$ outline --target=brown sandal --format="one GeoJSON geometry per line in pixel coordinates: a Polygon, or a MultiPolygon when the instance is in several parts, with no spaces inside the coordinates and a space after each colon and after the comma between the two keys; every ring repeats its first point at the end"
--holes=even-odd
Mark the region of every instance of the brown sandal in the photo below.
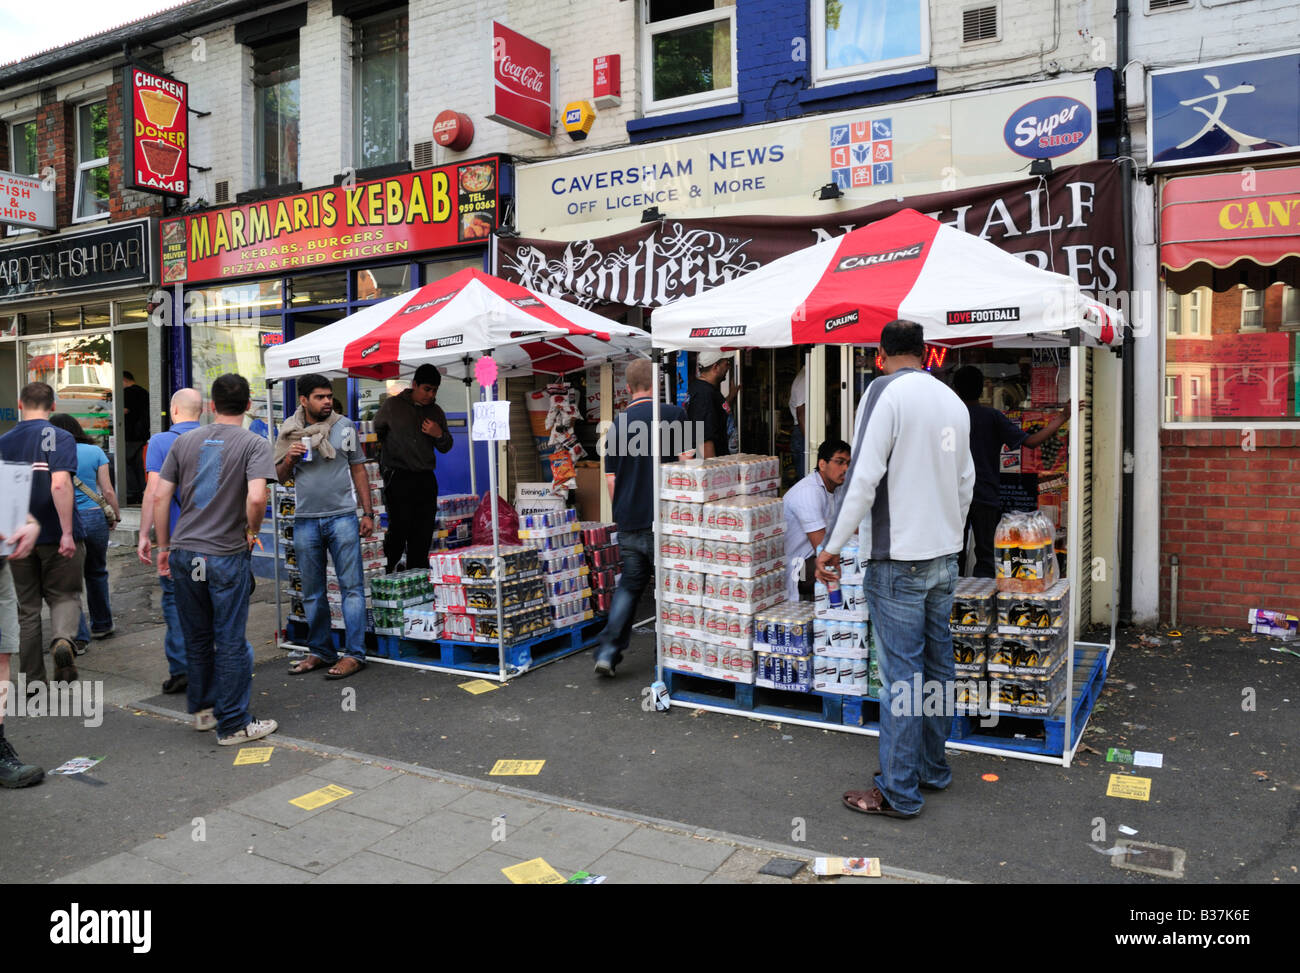
{"type": "Polygon", "coordinates": [[[352,656],[345,656],[333,665],[326,674],[325,678],[331,680],[347,678],[364,668],[364,664],[352,656]]]}
{"type": "Polygon", "coordinates": [[[916,814],[906,814],[896,810],[891,806],[876,787],[868,791],[850,791],[845,793],[842,799],[845,806],[858,813],[881,815],[903,819],[914,818],[916,814]]]}
{"type": "Polygon", "coordinates": [[[309,655],[308,657],[298,662],[289,668],[289,674],[294,675],[302,675],[330,665],[324,660],[315,656],[309,655]]]}

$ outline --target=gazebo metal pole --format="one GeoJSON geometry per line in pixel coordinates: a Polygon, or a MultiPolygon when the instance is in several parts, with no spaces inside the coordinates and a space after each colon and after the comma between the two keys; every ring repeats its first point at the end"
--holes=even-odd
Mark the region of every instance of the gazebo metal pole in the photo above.
{"type": "MultiPolygon", "coordinates": [[[[277,619],[276,642],[278,648],[284,637],[284,630],[280,568],[280,535],[278,527],[278,493],[280,486],[278,482],[270,485],[269,496],[272,514],[273,548],[273,565],[277,619]]],[[[267,380],[267,437],[271,444],[273,453],[275,440],[273,399],[274,380],[267,380]]]]}

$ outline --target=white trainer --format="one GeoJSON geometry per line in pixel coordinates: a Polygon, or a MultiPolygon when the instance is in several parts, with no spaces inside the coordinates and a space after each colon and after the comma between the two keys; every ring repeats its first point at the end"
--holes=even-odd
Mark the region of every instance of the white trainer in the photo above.
{"type": "Polygon", "coordinates": [[[278,730],[278,724],[274,719],[252,721],[242,729],[226,736],[218,736],[218,744],[228,746],[239,745],[269,736],[278,730]]]}
{"type": "Polygon", "coordinates": [[[210,708],[198,711],[194,715],[194,729],[201,732],[210,731],[216,729],[217,723],[213,709],[210,708]]]}

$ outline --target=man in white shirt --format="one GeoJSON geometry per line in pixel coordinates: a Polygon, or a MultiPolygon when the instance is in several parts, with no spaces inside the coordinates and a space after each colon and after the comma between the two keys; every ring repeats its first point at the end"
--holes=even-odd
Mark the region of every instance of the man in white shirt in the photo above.
{"type": "Polygon", "coordinates": [[[943,748],[951,729],[955,669],[948,625],[966,519],[974,491],[975,471],[969,447],[969,411],[952,390],[924,371],[923,327],[911,321],[892,321],[882,331],[883,375],[868,386],[855,423],[853,458],[845,497],[823,553],[817,558],[817,578],[825,582],[837,579],[840,548],[858,531],[861,552],[869,552],[866,593],[879,659],[882,690],[879,747],[881,766],[871,790],[845,792],[843,803],[857,812],[911,818],[924,806],[919,789],[942,790],[952,781],[943,748]],[[944,704],[939,715],[923,716],[922,702],[927,692],[941,692],[944,704]]]}
{"type": "Polygon", "coordinates": [[[795,378],[790,388],[789,406],[794,422],[791,443],[791,452],[794,463],[796,479],[802,479],[806,473],[805,456],[807,385],[806,366],[802,366],[795,378]]]}
{"type": "MultiPolygon", "coordinates": [[[[849,467],[851,455],[848,443],[835,439],[824,441],[818,449],[816,470],[808,474],[787,492],[783,500],[785,521],[785,556],[787,568],[787,601],[799,601],[800,569],[806,559],[814,555],[836,518],[845,492],[843,487],[849,467]]],[[[804,576],[809,584],[814,580],[810,571],[804,576]]]]}

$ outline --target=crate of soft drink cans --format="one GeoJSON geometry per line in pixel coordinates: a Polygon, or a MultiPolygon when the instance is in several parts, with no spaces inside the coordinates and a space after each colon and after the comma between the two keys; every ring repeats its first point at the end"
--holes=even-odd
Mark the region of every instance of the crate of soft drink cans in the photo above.
{"type": "Polygon", "coordinates": [[[408,608],[403,610],[403,637],[417,640],[432,641],[442,639],[442,614],[430,608],[408,608]]]}
{"type": "Polygon", "coordinates": [[[749,579],[710,575],[703,575],[702,602],[703,607],[745,614],[753,614],[777,603],[785,600],[786,579],[784,570],[772,570],[749,579]]]}
{"type": "MultiPolygon", "coordinates": [[[[540,607],[546,603],[546,588],[543,580],[540,576],[502,582],[499,606],[502,611],[509,612],[540,607]]],[[[498,608],[496,585],[466,586],[466,612],[478,614],[495,613],[498,608]]]]}
{"type": "Polygon", "coordinates": [[[870,621],[860,620],[814,619],[812,626],[812,640],[814,654],[851,658],[867,658],[871,647],[871,634],[870,621]]]}
{"type": "Polygon", "coordinates": [[[475,625],[475,641],[483,641],[494,642],[498,640],[498,631],[501,640],[508,644],[536,637],[552,630],[553,626],[551,611],[547,608],[537,608],[502,616],[498,630],[498,620],[495,614],[473,616],[475,625]]]}
{"type": "Polygon", "coordinates": [[[662,484],[659,497],[665,500],[678,500],[699,503],[735,495],[740,490],[739,465],[723,457],[664,464],[661,468],[662,484]]]}
{"type": "MultiPolygon", "coordinates": [[[[430,554],[429,576],[434,582],[469,584],[475,585],[492,583],[496,580],[494,566],[493,547],[489,545],[477,545],[454,552],[436,552],[430,554]]],[[[541,574],[541,566],[536,549],[523,545],[513,546],[501,546],[499,550],[502,581],[541,574]]]]}
{"type": "Polygon", "coordinates": [[[753,684],[755,675],[755,654],[750,650],[722,645],[712,641],[699,640],[675,635],[664,635],[661,639],[662,661],[664,666],[675,670],[743,684],[753,684]]]}
{"type": "Polygon", "coordinates": [[[819,581],[814,585],[814,613],[817,618],[841,620],[867,620],[868,612],[864,585],[840,583],[830,587],[819,581]]]}
{"type": "Polygon", "coordinates": [[[621,573],[621,550],[619,544],[611,544],[604,547],[585,549],[587,561],[593,572],[607,568],[614,569],[616,573],[621,573]]]}
{"type": "Polygon", "coordinates": [[[731,612],[705,608],[701,608],[699,619],[702,626],[705,640],[731,648],[750,649],[754,644],[755,625],[751,616],[731,612]]]}
{"type": "Polygon", "coordinates": [[[733,497],[727,499],[704,504],[704,522],[700,530],[700,537],[708,539],[746,543],[784,534],[784,509],[782,500],[769,497],[733,497]]]}
{"type": "Polygon", "coordinates": [[[589,591],[585,588],[583,591],[551,600],[549,604],[553,622],[557,629],[589,620],[595,616],[590,607],[589,591]]]}
{"type": "Polygon", "coordinates": [[[751,578],[771,570],[784,570],[784,537],[779,536],[747,543],[702,539],[697,542],[696,557],[697,568],[707,573],[740,578],[751,578]]]}
{"type": "Polygon", "coordinates": [[[665,600],[659,608],[660,626],[663,633],[704,641],[708,637],[704,627],[705,616],[710,611],[695,605],[685,605],[665,600]]]}
{"type": "Polygon", "coordinates": [[[1064,663],[1067,652],[1067,642],[1063,632],[1047,635],[997,636],[988,638],[987,659],[987,670],[990,675],[1001,675],[1013,677],[1045,677],[1051,674],[1064,663]]]}
{"type": "Polygon", "coordinates": [[[520,539],[534,539],[566,533],[579,524],[578,513],[576,509],[558,509],[548,511],[526,514],[521,517],[519,532],[520,539]]]}
{"type": "Polygon", "coordinates": [[[660,518],[661,532],[679,536],[698,537],[703,521],[703,502],[695,502],[661,499],[660,504],[660,518]]]}
{"type": "Polygon", "coordinates": [[[813,687],[815,691],[847,695],[865,696],[870,695],[870,662],[868,657],[841,657],[816,655],[813,661],[814,674],[813,679],[813,687]]]}
{"type": "Polygon", "coordinates": [[[472,518],[480,502],[478,496],[471,494],[453,494],[438,497],[438,508],[437,519],[439,523],[445,524],[453,521],[472,518]]]}
{"type": "Polygon", "coordinates": [[[1044,680],[1025,677],[993,677],[990,681],[990,709],[1023,715],[1044,716],[1051,714],[1063,700],[1066,686],[1064,665],[1044,680]]]}
{"type": "Polygon", "coordinates": [[[432,601],[434,597],[433,588],[427,571],[417,569],[371,578],[372,603],[375,607],[402,608],[432,601]]]}
{"type": "Polygon", "coordinates": [[[583,521],[578,523],[581,534],[581,542],[586,549],[595,549],[609,546],[617,543],[617,527],[614,523],[592,522],[583,521]]]}
{"type": "Polygon", "coordinates": [[[803,655],[792,655],[782,652],[754,651],[755,685],[768,688],[800,692],[810,692],[813,687],[814,658],[811,653],[803,655]]]}
{"type": "Polygon", "coordinates": [[[589,571],[586,557],[582,552],[570,550],[561,551],[540,551],[536,552],[542,572],[548,576],[578,571],[585,574],[589,571]]]}
{"type": "Polygon", "coordinates": [[[996,620],[995,598],[997,593],[994,579],[974,578],[960,578],[956,584],[950,617],[949,630],[955,634],[986,634],[993,630],[996,620]]]}
{"type": "Polygon", "coordinates": [[[376,607],[372,609],[374,631],[378,634],[401,636],[404,630],[404,609],[395,608],[376,607]]]}
{"type": "Polygon", "coordinates": [[[695,572],[661,571],[663,600],[689,605],[700,606],[703,593],[705,575],[695,572]]]}
{"type": "Polygon", "coordinates": [[[814,651],[813,628],[813,616],[811,604],[785,602],[776,607],[758,612],[753,618],[753,639],[755,648],[762,651],[795,655],[804,655],[814,651]]]}

